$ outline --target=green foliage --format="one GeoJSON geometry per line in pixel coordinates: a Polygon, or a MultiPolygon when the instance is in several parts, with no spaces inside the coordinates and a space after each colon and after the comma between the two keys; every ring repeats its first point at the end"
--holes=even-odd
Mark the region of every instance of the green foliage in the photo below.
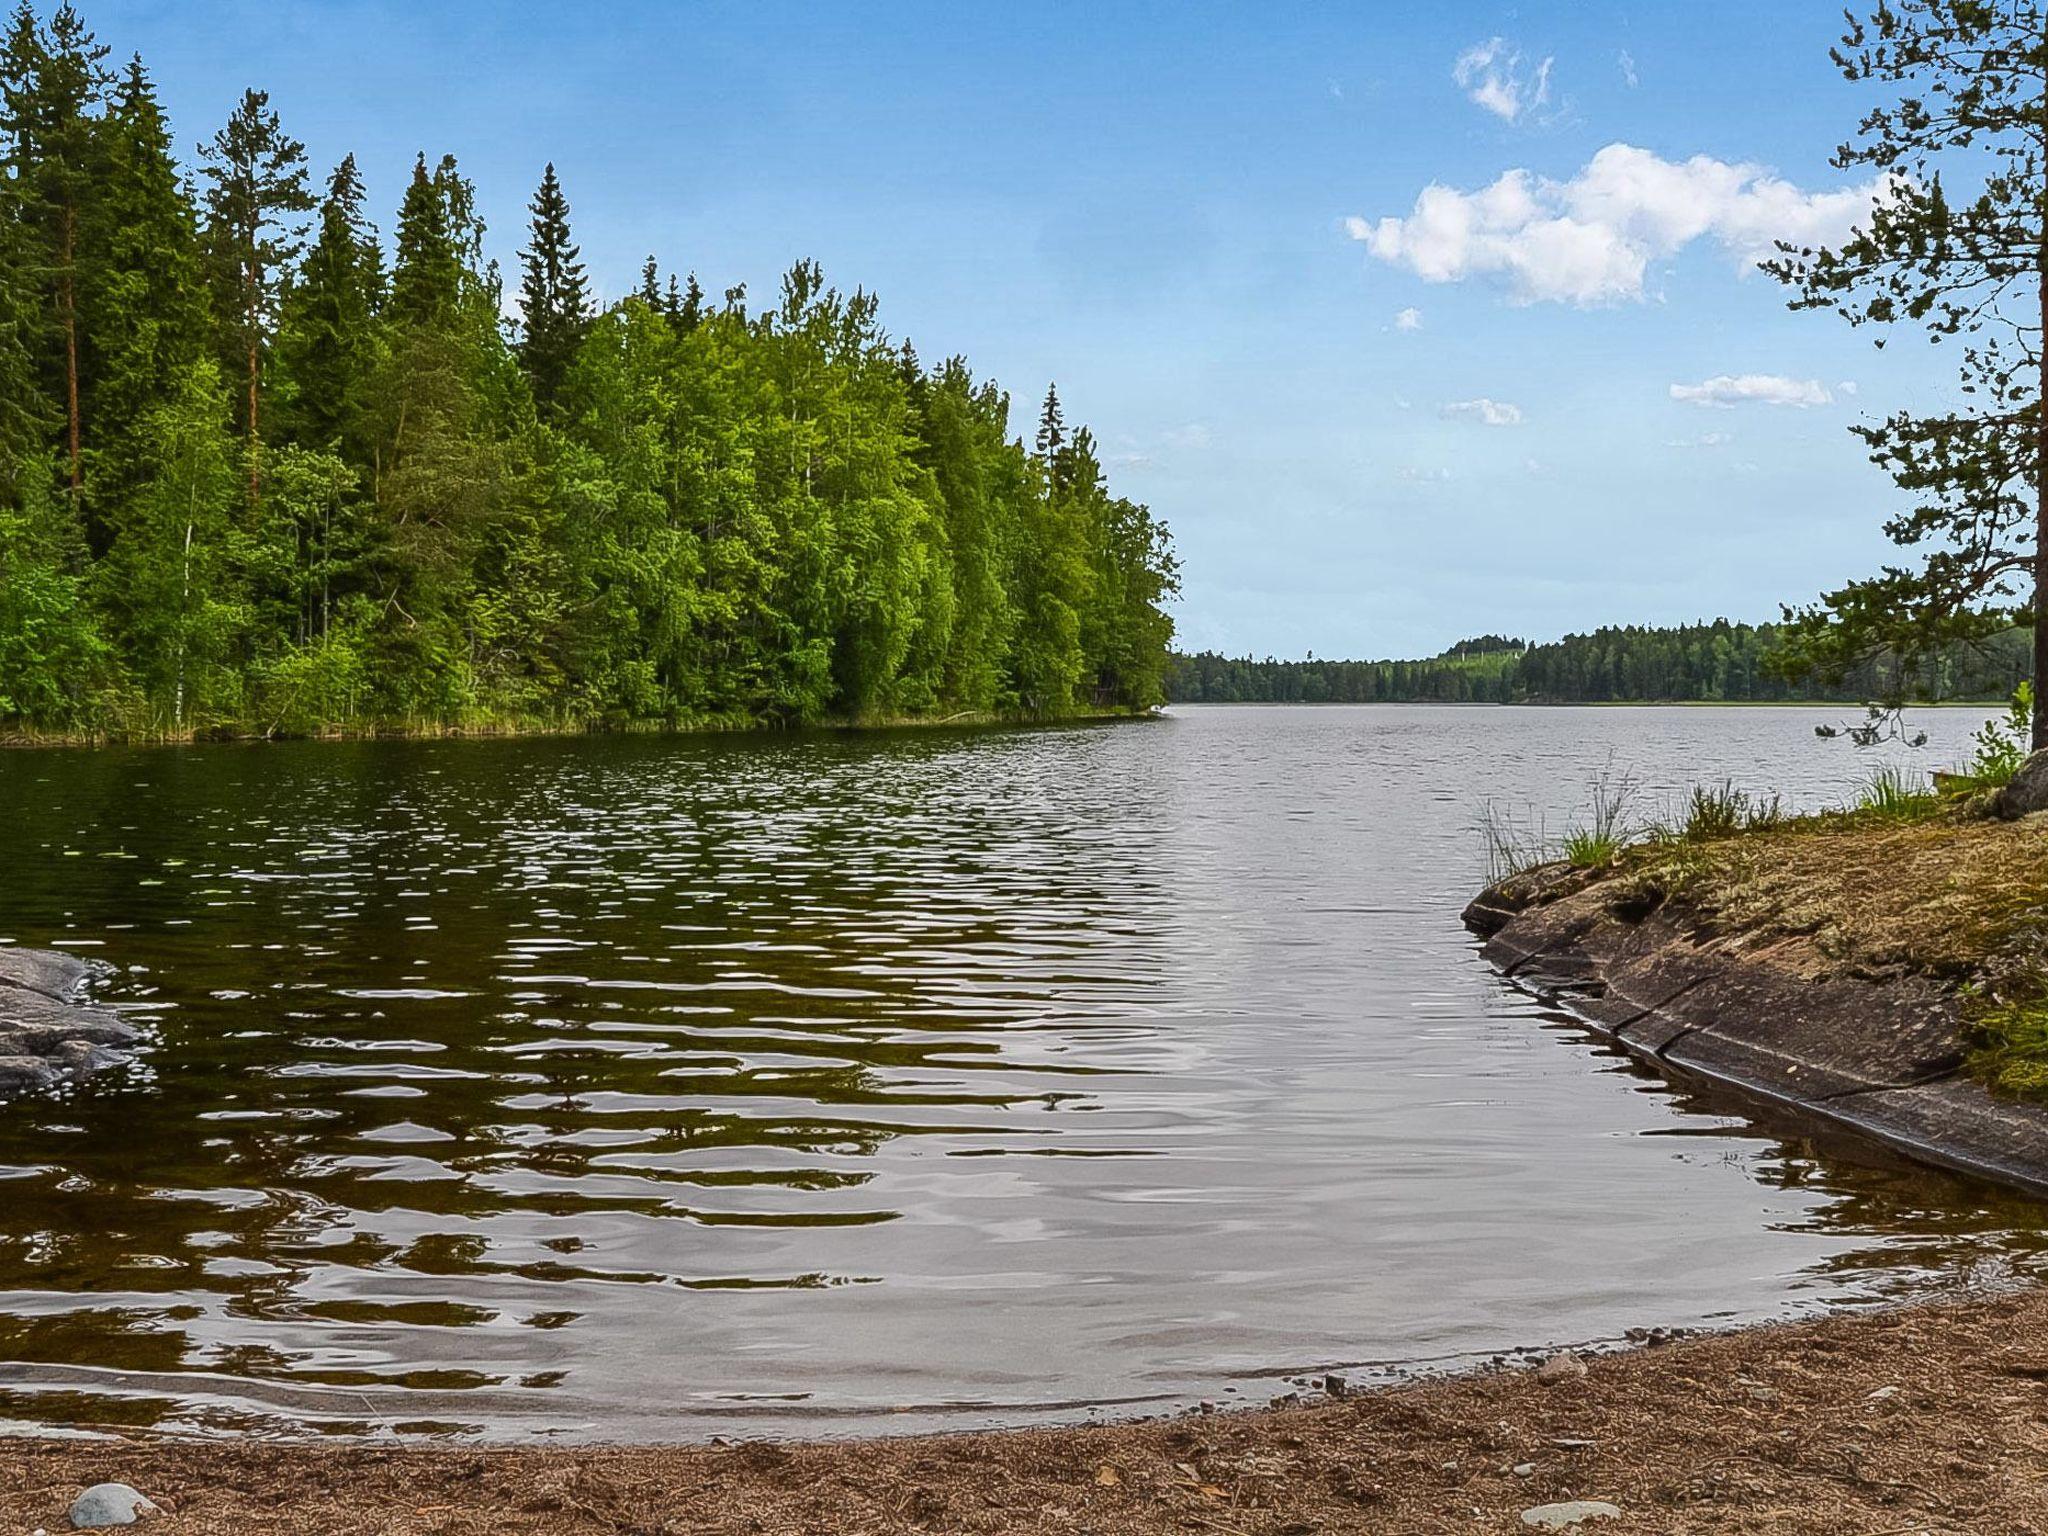
{"type": "Polygon", "coordinates": [[[596,313],[552,167],[534,197],[514,331],[471,186],[452,158],[418,159],[398,212],[389,271],[353,158],[333,172],[307,248],[304,156],[260,91],[250,91],[202,152],[203,216],[141,62],[112,82],[91,33],[67,6],[44,23],[23,7],[0,43],[0,544],[0,730],[173,735],[647,722],[714,725],[1150,707],[1163,698],[1177,568],[1164,525],[1107,486],[1090,432],[1056,424],[1037,453],[1011,433],[1009,398],[956,357],[930,370],[882,330],[872,294],[833,289],[813,261],[791,268],[773,305],[750,317],[738,284],[718,307],[650,262],[636,295],[596,313]]]}
{"type": "Polygon", "coordinates": [[[1975,734],[1976,749],[1967,774],[1976,786],[1986,788],[2002,787],[2012,780],[2027,755],[2035,706],[2032,682],[2022,682],[2014,691],[2005,716],[1988,722],[1975,734]]]}
{"type": "Polygon", "coordinates": [[[1995,1090],[2023,1099],[2048,1096],[2048,998],[2038,983],[2020,989],[2017,996],[1997,1000],[1978,991],[1965,997],[1964,1018],[1973,1043],[1968,1063],[1972,1072],[1995,1090]]]}
{"type": "Polygon", "coordinates": [[[1856,813],[1877,820],[1896,822],[1910,822],[1923,820],[1937,813],[1941,807],[1940,798],[1922,776],[1892,765],[1885,765],[1875,771],[1860,792],[1853,808],[1856,813]]]}
{"type": "Polygon", "coordinates": [[[1758,798],[1726,781],[1716,787],[1696,786],[1689,793],[1684,816],[1675,833],[1679,840],[1696,843],[1717,840],[1752,831],[1767,830],[1783,823],[1785,815],[1780,797],[1758,798]]]}
{"type": "MultiPolygon", "coordinates": [[[[2048,649],[2034,557],[2048,529],[2048,489],[2040,462],[2048,367],[2039,339],[2048,281],[2039,253],[2048,243],[2048,153],[2040,129],[2048,114],[2048,74],[2041,68],[2048,13],[2039,0],[1881,0],[1865,21],[1853,13],[1834,60],[1850,83],[1883,86],[1897,97],[1864,113],[1857,138],[1836,152],[1837,168],[1874,170],[1884,185],[1870,216],[1839,250],[1782,247],[1768,270],[1794,289],[1793,308],[1833,309],[1856,327],[1917,326],[1933,341],[1960,343],[1961,404],[1927,415],[1905,412],[1852,428],[1876,463],[1918,502],[1885,528],[1895,543],[1915,551],[1918,563],[1847,584],[1789,618],[1784,667],[1836,681],[1880,653],[1898,657],[1904,679],[1925,659],[1985,641],[2017,620],[2036,626],[2036,671],[2048,649]]],[[[2048,713],[2032,726],[2035,745],[2048,744],[2048,713]]],[[[1893,705],[1906,695],[1887,691],[1872,696],[1893,705]]]]}

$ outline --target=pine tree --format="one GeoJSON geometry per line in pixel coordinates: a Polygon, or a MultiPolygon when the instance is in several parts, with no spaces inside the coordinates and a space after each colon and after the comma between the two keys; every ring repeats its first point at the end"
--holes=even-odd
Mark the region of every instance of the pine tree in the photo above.
{"type": "Polygon", "coordinates": [[[636,296],[651,309],[658,311],[661,307],[662,295],[656,258],[651,253],[644,261],[636,296]]]}
{"type": "Polygon", "coordinates": [[[519,355],[542,413],[551,413],[592,318],[584,267],[571,236],[568,205],[552,163],[548,164],[531,204],[530,243],[521,253],[523,334],[519,355]]]}
{"type": "Polygon", "coordinates": [[[1897,105],[1873,108],[1833,161],[1839,168],[1871,167],[1884,178],[1883,192],[1864,224],[1839,250],[1790,248],[1768,270],[1796,289],[1793,308],[1833,308],[1855,326],[1917,324],[1935,341],[1960,336],[1963,408],[1925,416],[1901,411],[1879,424],[1854,427],[1875,462],[1922,502],[1886,527],[1896,543],[1929,548],[1916,571],[1892,567],[1877,577],[1852,582],[1790,618],[1788,666],[1836,681],[1886,655],[1896,663],[1884,703],[1896,705],[1925,669],[1959,644],[1981,644],[2018,620],[2034,629],[2034,747],[2048,747],[2048,358],[2042,331],[2048,320],[2048,164],[2048,7],[2039,0],[1881,0],[1867,22],[1854,16],[1834,60],[1849,82],[1890,85],[1901,93],[1897,105]],[[1951,200],[1944,170],[1982,185],[1963,200],[1951,200]]]}
{"type": "Polygon", "coordinates": [[[304,214],[312,208],[303,144],[285,134],[265,92],[249,89],[214,139],[201,147],[208,224],[206,234],[224,337],[233,369],[243,380],[239,415],[246,446],[248,498],[253,506],[261,489],[262,398],[265,366],[284,280],[303,247],[304,214]]]}
{"type": "Polygon", "coordinates": [[[48,275],[47,297],[53,346],[46,351],[46,367],[62,403],[66,472],[74,506],[82,495],[84,443],[80,287],[84,211],[99,181],[97,124],[93,116],[110,79],[103,62],[107,53],[67,0],[53,14],[46,30],[25,0],[15,11],[0,59],[0,100],[4,100],[7,167],[21,195],[21,217],[32,233],[38,264],[48,275]]]}

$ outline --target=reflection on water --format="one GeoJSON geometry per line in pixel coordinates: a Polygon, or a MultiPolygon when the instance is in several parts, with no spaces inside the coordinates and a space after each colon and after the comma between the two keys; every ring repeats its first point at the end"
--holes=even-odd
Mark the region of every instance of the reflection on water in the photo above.
{"type": "MultiPolygon", "coordinates": [[[[1077,730],[693,741],[644,738],[0,754],[7,852],[0,937],[77,946],[119,968],[108,996],[152,1023],[156,1046],[130,1073],[0,1113],[0,1412],[37,1423],[677,1437],[744,1424],[854,1430],[1017,1420],[1087,1404],[1160,1403],[1320,1365],[1389,1366],[1995,1280],[2037,1266],[2041,1225],[2032,1205],[1934,1174],[1827,1158],[1669,1093],[1489,977],[1455,919],[1479,872],[1473,813],[1484,798],[1563,815],[1610,758],[1643,776],[1652,798],[1704,778],[1838,797],[1862,767],[1796,711],[1379,709],[1190,709],[1167,721],[1077,730]]],[[[1941,713],[1936,744],[1958,750],[1979,717],[1941,713]]]]}

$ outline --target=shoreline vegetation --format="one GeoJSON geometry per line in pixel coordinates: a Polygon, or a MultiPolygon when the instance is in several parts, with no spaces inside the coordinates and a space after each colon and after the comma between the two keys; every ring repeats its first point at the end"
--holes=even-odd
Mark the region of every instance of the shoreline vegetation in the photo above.
{"type": "Polygon", "coordinates": [[[74,740],[459,732],[543,725],[754,727],[973,715],[1053,718],[1160,703],[1178,567],[1166,525],[1109,486],[1098,442],[1047,390],[1030,440],[1013,428],[1010,396],[955,354],[933,364],[883,329],[873,293],[830,286],[815,261],[797,260],[763,303],[738,282],[716,295],[649,260],[628,296],[600,306],[572,235],[568,194],[548,165],[509,281],[492,254],[474,188],[451,155],[415,159],[388,239],[372,224],[368,169],[345,157],[318,191],[304,151],[260,90],[250,90],[186,164],[141,59],[121,64],[66,3],[42,18],[25,5],[0,26],[0,734],[74,740]]]}
{"type": "Polygon", "coordinates": [[[964,710],[948,715],[881,715],[859,718],[826,715],[806,721],[776,721],[745,717],[687,720],[609,720],[485,719],[461,721],[370,721],[300,733],[257,734],[223,726],[176,735],[105,732],[58,732],[0,728],[0,750],[244,745],[298,741],[337,742],[473,740],[490,741],[607,736],[628,736],[709,738],[746,735],[797,737],[821,735],[953,730],[990,730],[1090,726],[1159,718],[1157,705],[1069,709],[1058,714],[964,710]]]}

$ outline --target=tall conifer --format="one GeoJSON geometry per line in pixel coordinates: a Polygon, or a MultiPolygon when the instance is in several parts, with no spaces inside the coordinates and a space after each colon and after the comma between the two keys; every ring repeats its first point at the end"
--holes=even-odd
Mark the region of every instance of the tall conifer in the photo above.
{"type": "Polygon", "coordinates": [[[519,356],[542,413],[550,413],[592,317],[584,266],[571,236],[568,205],[552,163],[548,164],[531,204],[530,242],[521,253],[523,333],[519,356]]]}
{"type": "Polygon", "coordinates": [[[264,370],[284,280],[303,247],[304,214],[312,208],[303,144],[285,134],[265,92],[249,89],[214,139],[201,147],[202,174],[206,182],[207,241],[230,364],[243,383],[239,414],[246,444],[248,496],[253,504],[260,494],[264,370]]]}

